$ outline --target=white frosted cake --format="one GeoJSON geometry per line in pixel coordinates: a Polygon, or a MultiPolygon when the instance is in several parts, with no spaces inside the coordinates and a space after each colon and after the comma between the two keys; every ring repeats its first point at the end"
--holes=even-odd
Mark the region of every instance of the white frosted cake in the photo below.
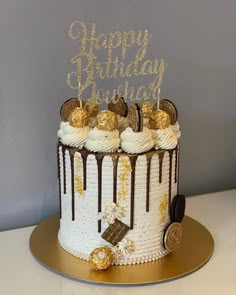
{"type": "MultiPolygon", "coordinates": [[[[74,109],[61,124],[58,134],[59,138],[57,150],[58,156],[58,169],[60,204],[60,227],[58,235],[58,241],[65,251],[81,259],[91,260],[91,255],[98,255],[98,259],[102,260],[108,253],[112,253],[109,263],[116,265],[124,265],[142,263],[153,261],[163,257],[173,250],[179,245],[181,237],[181,223],[184,213],[185,201],[182,196],[178,194],[178,184],[179,148],[178,141],[180,133],[176,115],[173,121],[173,111],[170,115],[162,110],[153,110],[149,115],[145,114],[145,107],[140,108],[136,105],[131,105],[128,117],[121,116],[110,111],[104,111],[99,113],[96,118],[87,117],[85,109],[74,109]],[[134,124],[134,120],[144,122],[144,126],[134,124]]],[[[65,103],[70,104],[71,100],[65,103]]]]}

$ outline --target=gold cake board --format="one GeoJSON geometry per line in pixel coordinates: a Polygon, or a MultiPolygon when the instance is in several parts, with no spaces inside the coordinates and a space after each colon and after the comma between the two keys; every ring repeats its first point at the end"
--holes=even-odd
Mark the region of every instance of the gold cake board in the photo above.
{"type": "Polygon", "coordinates": [[[195,220],[185,215],[183,222],[183,240],[181,246],[176,250],[165,257],[156,261],[142,264],[123,266],[112,266],[106,271],[97,272],[90,269],[90,264],[67,253],[59,244],[57,240],[57,236],[59,227],[59,215],[53,215],[45,220],[36,227],[32,233],[30,239],[30,248],[33,255],[36,259],[46,267],[64,276],[75,279],[93,283],[125,285],[140,284],[157,283],[172,279],[175,279],[188,274],[198,269],[206,263],[212,255],[214,250],[214,241],[209,231],[201,224],[195,220]]]}

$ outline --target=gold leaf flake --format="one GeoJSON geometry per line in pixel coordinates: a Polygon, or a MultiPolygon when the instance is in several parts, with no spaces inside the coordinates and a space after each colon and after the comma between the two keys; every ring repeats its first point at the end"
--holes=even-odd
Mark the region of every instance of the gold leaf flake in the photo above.
{"type": "Polygon", "coordinates": [[[74,182],[75,192],[79,193],[79,195],[82,199],[84,197],[83,180],[83,176],[82,178],[83,173],[82,160],[80,155],[78,154],[77,154],[74,159],[74,182]]]}
{"type": "Polygon", "coordinates": [[[81,177],[77,175],[74,180],[75,182],[75,192],[77,192],[81,195],[79,196],[82,197],[84,196],[83,183],[81,177]]]}
{"type": "Polygon", "coordinates": [[[119,162],[119,163],[121,167],[121,171],[118,177],[118,178],[120,182],[118,194],[118,197],[122,199],[126,199],[128,194],[128,186],[129,176],[132,170],[131,167],[130,161],[128,157],[120,157],[119,162]]]}
{"type": "Polygon", "coordinates": [[[169,205],[168,195],[166,194],[164,194],[162,198],[162,202],[161,200],[159,208],[160,218],[160,222],[163,223],[166,221],[166,218],[168,214],[168,203],[169,205]]]}

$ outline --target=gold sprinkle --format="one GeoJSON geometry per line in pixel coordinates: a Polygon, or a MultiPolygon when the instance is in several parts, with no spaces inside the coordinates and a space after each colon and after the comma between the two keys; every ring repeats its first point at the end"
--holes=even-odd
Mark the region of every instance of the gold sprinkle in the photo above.
{"type": "Polygon", "coordinates": [[[78,156],[75,156],[74,161],[75,168],[74,174],[75,174],[74,178],[74,182],[75,192],[79,193],[79,195],[82,199],[84,196],[83,181],[82,172],[83,174],[82,164],[82,160],[80,155],[76,155],[78,156]]]}
{"type": "Polygon", "coordinates": [[[118,177],[118,178],[120,182],[118,194],[118,197],[122,199],[126,199],[128,195],[128,186],[129,176],[131,172],[132,171],[130,162],[128,157],[120,157],[119,162],[121,166],[121,171],[118,177]]]}
{"type": "Polygon", "coordinates": [[[75,192],[78,192],[80,195],[80,197],[83,197],[84,193],[83,187],[83,183],[81,177],[77,175],[76,177],[75,175],[75,192]]]}
{"type": "Polygon", "coordinates": [[[166,221],[166,217],[168,212],[167,213],[169,201],[168,199],[168,195],[166,194],[164,194],[162,198],[162,200],[159,207],[160,218],[160,222],[163,223],[166,221]]]}

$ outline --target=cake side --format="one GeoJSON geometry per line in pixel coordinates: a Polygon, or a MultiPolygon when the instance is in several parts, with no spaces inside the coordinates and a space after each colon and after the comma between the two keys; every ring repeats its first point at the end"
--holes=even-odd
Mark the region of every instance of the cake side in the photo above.
{"type": "Polygon", "coordinates": [[[109,206],[114,203],[119,205],[124,211],[124,215],[120,220],[130,228],[124,238],[133,243],[135,250],[130,254],[124,255],[113,262],[115,264],[130,264],[147,262],[165,256],[168,252],[163,245],[163,236],[165,228],[170,222],[170,207],[173,197],[177,194],[178,184],[178,146],[171,150],[150,151],[143,154],[111,153],[92,153],[84,149],[78,149],[64,146],[59,140],[58,147],[58,155],[60,202],[60,227],[58,238],[62,247],[73,255],[88,260],[91,251],[100,246],[112,246],[100,236],[108,229],[109,224],[103,220],[98,220],[98,214],[103,212],[109,206]]]}

